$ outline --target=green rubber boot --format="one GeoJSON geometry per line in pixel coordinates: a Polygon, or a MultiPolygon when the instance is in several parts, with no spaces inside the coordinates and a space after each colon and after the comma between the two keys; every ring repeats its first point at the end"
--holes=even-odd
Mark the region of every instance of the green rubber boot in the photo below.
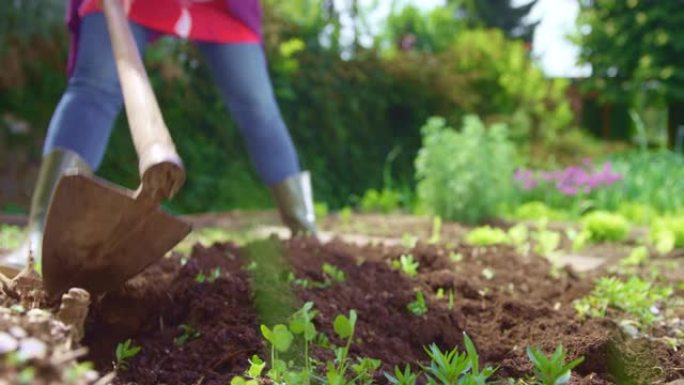
{"type": "Polygon", "coordinates": [[[317,236],[317,231],[315,221],[315,216],[311,183],[309,172],[302,172],[298,174],[290,177],[275,185],[271,186],[271,192],[280,214],[281,220],[291,231],[292,236],[308,235],[317,236]]]}
{"type": "Polygon", "coordinates": [[[92,173],[90,167],[74,152],[62,149],[55,149],[43,159],[33,194],[26,231],[26,237],[19,248],[5,255],[0,256],[0,272],[11,278],[28,265],[29,254],[37,264],[42,260],[42,250],[43,232],[49,203],[57,183],[62,175],[69,170],[78,170],[82,172],[92,173]]]}

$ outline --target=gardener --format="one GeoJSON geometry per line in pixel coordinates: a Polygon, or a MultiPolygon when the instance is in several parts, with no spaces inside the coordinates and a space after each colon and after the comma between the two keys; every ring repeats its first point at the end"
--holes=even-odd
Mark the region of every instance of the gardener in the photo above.
{"type": "MultiPolygon", "coordinates": [[[[259,0],[125,0],[124,4],[137,46],[142,53],[147,43],[158,34],[170,35],[193,41],[204,55],[222,96],[246,143],[250,159],[262,182],[269,187],[284,222],[294,234],[316,233],[309,174],[301,171],[296,151],[275,99],[262,46],[261,11],[259,0]]],[[[30,247],[36,260],[41,258],[42,235],[47,206],[56,183],[66,169],[74,167],[87,171],[97,170],[103,158],[114,122],[121,110],[123,100],[105,19],[98,0],[70,0],[67,12],[67,23],[72,36],[68,67],[68,85],[52,117],[44,144],[43,159],[30,210],[28,240],[20,250],[6,257],[3,263],[24,265],[30,247]]]]}

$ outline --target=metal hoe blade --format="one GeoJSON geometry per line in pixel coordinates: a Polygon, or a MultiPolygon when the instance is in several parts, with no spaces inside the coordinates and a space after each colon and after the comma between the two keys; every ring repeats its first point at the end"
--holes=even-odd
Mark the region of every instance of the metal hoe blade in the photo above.
{"type": "Polygon", "coordinates": [[[59,182],[53,195],[44,230],[42,270],[45,287],[50,296],[58,295],[73,287],[79,287],[95,294],[116,288],[162,257],[190,232],[190,225],[163,212],[158,205],[136,200],[134,192],[117,186],[95,177],[78,174],[64,175],[59,182]]]}

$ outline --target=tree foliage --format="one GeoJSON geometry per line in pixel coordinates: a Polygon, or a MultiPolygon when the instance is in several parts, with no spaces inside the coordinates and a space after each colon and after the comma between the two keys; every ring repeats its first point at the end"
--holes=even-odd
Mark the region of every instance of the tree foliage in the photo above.
{"type": "Polygon", "coordinates": [[[650,98],[659,98],[663,101],[684,101],[684,68],[681,64],[684,59],[684,30],[680,29],[684,22],[684,7],[680,1],[628,0],[582,0],[580,4],[580,14],[578,20],[580,34],[575,38],[581,47],[581,61],[592,65],[592,78],[589,84],[591,88],[599,91],[602,98],[608,101],[634,102],[634,98],[646,92],[650,98]]]}
{"type": "Polygon", "coordinates": [[[532,0],[525,4],[518,6],[513,5],[513,0],[449,0],[449,3],[458,5],[461,17],[468,21],[472,25],[477,26],[500,29],[504,31],[509,38],[520,39],[531,43],[535,29],[540,21],[530,21],[526,20],[531,10],[536,4],[538,0],[532,0]]]}

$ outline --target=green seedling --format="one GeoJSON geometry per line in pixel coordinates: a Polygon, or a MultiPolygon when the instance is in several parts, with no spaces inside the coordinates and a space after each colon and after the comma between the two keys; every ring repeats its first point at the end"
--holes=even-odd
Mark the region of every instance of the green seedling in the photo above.
{"type": "Polygon", "coordinates": [[[416,299],[407,305],[407,309],[413,314],[417,316],[421,316],[425,315],[428,311],[428,307],[423,294],[421,291],[416,291],[416,299]]]}
{"type": "Polygon", "coordinates": [[[493,269],[488,267],[488,268],[483,269],[481,275],[487,280],[492,280],[495,276],[495,272],[493,269]]]}
{"type": "Polygon", "coordinates": [[[497,369],[490,367],[486,367],[480,370],[479,365],[479,356],[473,342],[467,334],[463,332],[464,338],[464,343],[466,350],[468,359],[470,362],[470,372],[464,375],[461,383],[465,385],[483,385],[487,383],[488,378],[492,376],[497,369]]]}
{"type": "Polygon", "coordinates": [[[260,384],[259,380],[266,365],[266,364],[258,355],[253,355],[249,362],[250,366],[244,374],[244,376],[237,376],[231,379],[230,385],[258,385],[260,384]]]}
{"type": "Polygon", "coordinates": [[[195,279],[196,282],[201,284],[206,282],[209,283],[213,283],[220,277],[221,273],[220,267],[216,267],[216,268],[212,270],[210,274],[208,276],[204,274],[205,273],[200,271],[196,276],[195,279]]]}
{"type": "Polygon", "coordinates": [[[628,281],[624,282],[614,277],[604,277],[599,279],[593,291],[587,296],[575,302],[575,308],[580,317],[605,317],[606,313],[609,308],[619,309],[632,316],[639,325],[649,326],[661,316],[653,310],[658,303],[665,300],[671,296],[673,292],[672,288],[668,287],[663,288],[653,287],[652,283],[633,275],[628,281]]]}
{"type": "Polygon", "coordinates": [[[534,372],[537,379],[542,385],[563,385],[568,383],[571,378],[571,370],[573,369],[584,361],[584,357],[580,357],[568,363],[565,363],[565,353],[561,344],[558,346],[554,354],[550,357],[545,356],[543,352],[538,348],[532,347],[527,347],[527,355],[534,365],[534,372]]]}
{"type": "Polygon", "coordinates": [[[643,266],[648,260],[649,256],[648,249],[644,246],[640,246],[633,249],[628,257],[625,258],[620,261],[620,265],[624,267],[628,267],[643,266]]]}
{"type": "Polygon", "coordinates": [[[309,376],[313,371],[311,359],[309,355],[310,344],[317,338],[317,331],[314,323],[313,322],[318,312],[313,309],[313,302],[306,302],[298,311],[294,313],[290,320],[289,327],[292,332],[297,335],[302,335],[304,338],[304,348],[305,370],[309,376]]]}
{"type": "Polygon", "coordinates": [[[442,352],[437,345],[433,344],[425,349],[430,361],[429,366],[423,366],[429,385],[448,385],[457,384],[459,379],[471,368],[471,363],[465,353],[459,354],[457,347],[450,351],[442,352]]]}
{"type": "Polygon", "coordinates": [[[260,328],[263,336],[271,345],[271,367],[268,373],[269,378],[276,382],[281,382],[288,368],[286,362],[278,358],[278,354],[286,352],[289,350],[294,338],[294,336],[286,326],[282,324],[277,324],[271,329],[262,324],[260,328]]]}
{"type": "Polygon", "coordinates": [[[406,364],[403,371],[397,366],[395,366],[394,373],[393,375],[385,372],[384,375],[391,384],[396,385],[415,385],[420,375],[420,371],[416,372],[413,372],[410,365],[406,364]]]}
{"type": "Polygon", "coordinates": [[[463,254],[461,253],[452,252],[449,254],[449,258],[452,262],[456,263],[459,262],[463,260],[463,254]]]}
{"type": "Polygon", "coordinates": [[[402,245],[406,248],[411,249],[415,247],[418,241],[418,237],[412,235],[408,233],[404,233],[402,236],[402,245]]]}
{"type": "Polygon", "coordinates": [[[188,341],[196,339],[200,337],[201,333],[193,328],[189,325],[185,324],[181,324],[178,328],[182,331],[182,334],[174,339],[175,345],[180,347],[185,345],[188,341]]]}
{"type": "Polygon", "coordinates": [[[412,278],[416,277],[418,273],[418,269],[420,265],[420,263],[414,259],[413,254],[404,254],[400,256],[399,260],[392,261],[392,267],[397,270],[400,270],[408,276],[412,278]]]}
{"type": "Polygon", "coordinates": [[[322,263],[322,270],[326,276],[326,280],[331,281],[337,283],[343,283],[346,279],[345,272],[340,269],[336,266],[328,263],[322,263]]]}
{"type": "Polygon", "coordinates": [[[435,216],[433,219],[432,230],[431,238],[427,241],[432,244],[436,244],[440,242],[441,238],[442,220],[443,219],[439,216],[435,216]]]}
{"type": "Polygon", "coordinates": [[[140,352],[142,348],[139,346],[132,345],[131,339],[128,339],[122,343],[118,344],[115,351],[115,359],[116,357],[115,368],[118,370],[122,370],[124,371],[128,369],[128,360],[136,356],[140,352]]]}

